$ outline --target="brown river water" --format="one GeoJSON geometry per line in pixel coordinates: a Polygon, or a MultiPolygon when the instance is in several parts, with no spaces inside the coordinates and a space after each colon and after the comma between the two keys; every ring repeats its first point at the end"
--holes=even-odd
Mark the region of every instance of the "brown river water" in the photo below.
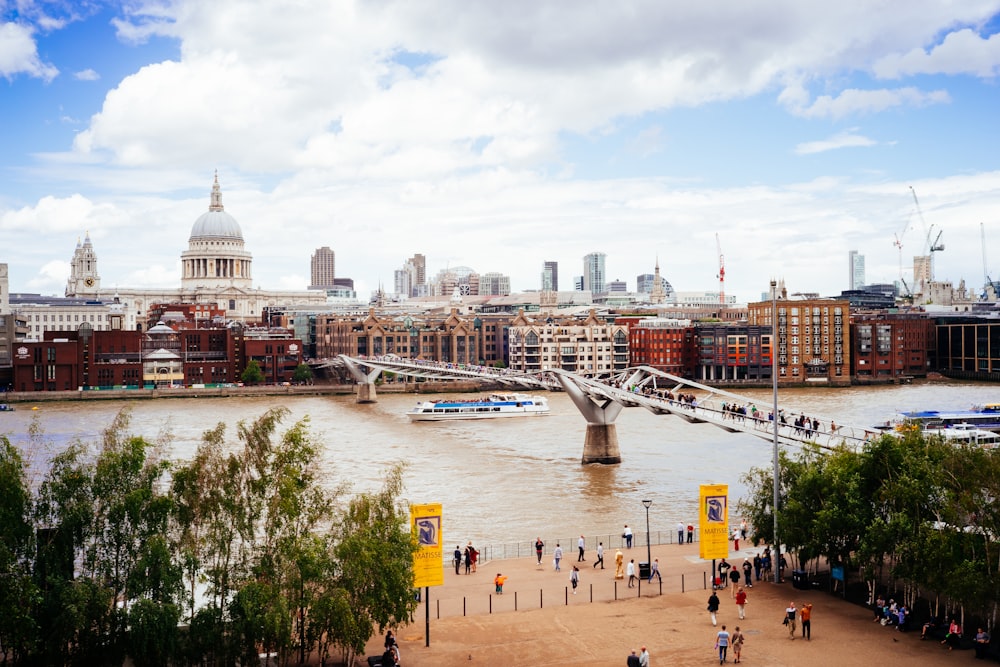
{"type": "MultiPolygon", "coordinates": [[[[376,489],[380,475],[394,462],[405,462],[406,500],[413,503],[443,502],[445,543],[473,541],[478,545],[532,541],[538,534],[548,541],[582,534],[619,536],[626,522],[644,538],[646,514],[641,499],[653,500],[649,513],[650,530],[668,540],[678,522],[695,521],[699,484],[728,483],[732,504],[746,492],[740,477],[752,467],[771,467],[772,442],[745,434],[732,434],[707,424],[690,424],[678,418],[635,408],[623,410],[616,423],[623,462],[615,466],[580,465],[586,422],[564,393],[550,394],[551,415],[540,417],[441,423],[410,423],[404,412],[430,395],[380,394],[375,404],[358,405],[352,396],[307,397],[197,398],[132,401],[106,401],[18,404],[16,412],[0,413],[0,431],[25,451],[29,448],[26,434],[31,421],[37,419],[43,431],[44,445],[26,453],[36,482],[48,456],[75,440],[95,444],[118,410],[127,404],[132,410],[131,432],[153,439],[168,433],[170,437],[163,456],[175,461],[191,458],[203,432],[225,421],[230,441],[236,442],[236,423],[254,419],[269,408],[284,404],[292,412],[285,424],[307,416],[321,451],[320,473],[333,486],[347,481],[355,491],[376,489]]],[[[966,409],[973,405],[1000,401],[1000,386],[949,382],[897,386],[781,390],[781,408],[843,425],[869,426],[887,421],[900,411],[923,409],[966,409]]],[[[772,401],[770,390],[742,390],[766,413],[772,401]]]]}

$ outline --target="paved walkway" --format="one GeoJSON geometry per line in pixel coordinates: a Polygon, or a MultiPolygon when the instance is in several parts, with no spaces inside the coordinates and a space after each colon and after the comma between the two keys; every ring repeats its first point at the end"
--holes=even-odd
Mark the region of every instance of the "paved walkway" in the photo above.
{"type": "MultiPolygon", "coordinates": [[[[414,623],[398,630],[404,667],[426,667],[446,665],[624,665],[630,649],[648,646],[653,666],[718,664],[714,646],[717,628],[713,628],[706,609],[709,563],[698,558],[698,544],[653,546],[652,551],[664,575],[662,596],[656,583],[629,590],[623,580],[614,585],[614,550],[605,553],[606,569],[593,569],[594,552],[589,550],[581,567],[581,583],[578,595],[567,594],[570,570],[576,562],[576,548],[566,549],[561,572],[554,572],[550,553],[539,567],[534,558],[481,563],[478,573],[455,575],[452,569],[446,570],[445,585],[431,589],[430,647],[425,646],[424,604],[416,611],[414,623]],[[502,597],[494,594],[493,578],[499,571],[508,576],[502,597]]],[[[720,591],[719,625],[740,626],[746,637],[742,661],[754,665],[793,665],[862,667],[899,662],[915,666],[965,663],[973,657],[968,651],[948,652],[935,642],[919,642],[919,633],[902,633],[873,623],[867,610],[822,592],[796,590],[789,584],[756,583],[749,591],[746,620],[738,620],[736,607],[728,591],[720,591]],[[789,601],[814,603],[812,640],[791,640],[780,620],[789,601]]],[[[623,550],[625,560],[646,561],[646,548],[623,550]]],[[[728,559],[736,567],[757,551],[745,548],[728,559]]],[[[369,655],[381,654],[381,636],[369,643],[369,655]]]]}

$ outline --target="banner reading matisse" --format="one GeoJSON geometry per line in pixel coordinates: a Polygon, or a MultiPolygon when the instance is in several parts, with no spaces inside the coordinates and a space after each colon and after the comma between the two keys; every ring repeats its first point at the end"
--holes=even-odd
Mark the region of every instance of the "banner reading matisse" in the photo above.
{"type": "Polygon", "coordinates": [[[728,512],[728,485],[699,485],[700,495],[699,525],[700,533],[700,557],[704,559],[715,559],[728,557],[729,551],[728,512]]]}
{"type": "Polygon", "coordinates": [[[434,504],[411,505],[410,512],[411,531],[418,539],[419,548],[414,555],[414,586],[418,588],[444,585],[444,569],[442,535],[441,529],[442,515],[442,506],[439,502],[434,504]]]}

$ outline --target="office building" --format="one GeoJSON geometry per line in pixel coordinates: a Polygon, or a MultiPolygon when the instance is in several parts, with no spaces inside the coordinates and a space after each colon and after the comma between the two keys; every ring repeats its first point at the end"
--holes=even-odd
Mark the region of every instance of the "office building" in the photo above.
{"type": "Polygon", "coordinates": [[[311,282],[308,289],[315,290],[323,290],[335,287],[335,252],[328,247],[324,246],[316,250],[311,259],[311,282]]]}
{"type": "Polygon", "coordinates": [[[748,304],[747,325],[776,329],[779,383],[827,383],[833,385],[850,385],[852,367],[849,302],[845,300],[816,298],[789,300],[784,285],[779,285],[779,297],[776,304],[778,322],[773,321],[771,300],[748,304]]]}
{"type": "Polygon", "coordinates": [[[859,254],[857,250],[851,250],[849,253],[849,291],[860,290],[865,284],[865,259],[864,255],[859,254]]]}
{"type": "Polygon", "coordinates": [[[507,296],[511,294],[510,283],[510,277],[496,272],[487,272],[480,277],[479,286],[479,295],[486,296],[507,296]]]}
{"type": "Polygon", "coordinates": [[[545,261],[541,278],[541,290],[557,292],[559,290],[558,273],[558,262],[554,261],[545,261]]]}
{"type": "Polygon", "coordinates": [[[594,252],[587,255],[583,258],[583,282],[582,289],[590,292],[595,295],[604,293],[606,291],[605,280],[605,262],[606,254],[599,252],[594,252]]]}

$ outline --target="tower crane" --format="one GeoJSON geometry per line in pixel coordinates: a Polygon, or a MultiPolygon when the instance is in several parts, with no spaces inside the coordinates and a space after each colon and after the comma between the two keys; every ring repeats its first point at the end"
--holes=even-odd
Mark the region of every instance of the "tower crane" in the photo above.
{"type": "Polygon", "coordinates": [[[720,239],[718,233],[716,233],[717,250],[719,261],[719,269],[717,277],[719,281],[719,301],[720,305],[725,305],[725,275],[724,256],[722,252],[720,239]]]}
{"type": "Polygon", "coordinates": [[[984,273],[985,279],[984,290],[982,296],[984,300],[988,300],[997,298],[998,286],[990,277],[987,260],[986,243],[984,223],[981,223],[981,241],[984,273]]]}
{"type": "Polygon", "coordinates": [[[939,230],[936,237],[932,238],[934,231],[934,226],[933,224],[928,228],[921,209],[917,195],[913,186],[909,186],[915,205],[917,213],[920,218],[925,236],[924,256],[927,263],[925,275],[927,282],[933,281],[934,277],[933,270],[933,253],[944,250],[945,246],[941,241],[943,230],[939,230]]]}
{"type": "Polygon", "coordinates": [[[899,259],[899,279],[904,289],[904,295],[910,295],[910,289],[903,276],[903,262],[902,257],[903,239],[910,226],[910,217],[907,217],[906,221],[902,229],[894,235],[893,245],[898,249],[899,259]]]}

